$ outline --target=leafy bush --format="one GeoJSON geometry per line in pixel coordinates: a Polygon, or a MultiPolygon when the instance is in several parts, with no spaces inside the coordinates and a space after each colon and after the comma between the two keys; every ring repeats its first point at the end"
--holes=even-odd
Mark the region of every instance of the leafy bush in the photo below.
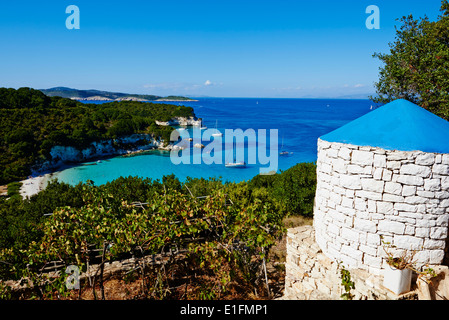
{"type": "Polygon", "coordinates": [[[300,163],[279,174],[273,184],[273,194],[277,201],[281,203],[290,214],[295,215],[312,216],[316,186],[316,165],[312,163],[300,163]]]}

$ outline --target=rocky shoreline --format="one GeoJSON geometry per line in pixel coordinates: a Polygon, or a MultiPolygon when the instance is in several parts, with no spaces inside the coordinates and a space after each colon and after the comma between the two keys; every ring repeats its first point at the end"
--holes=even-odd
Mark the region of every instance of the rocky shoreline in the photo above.
{"type": "MultiPolygon", "coordinates": [[[[44,189],[54,173],[62,170],[74,165],[81,165],[82,163],[102,160],[106,158],[120,156],[131,156],[140,154],[149,151],[154,150],[171,151],[180,147],[157,139],[148,134],[133,134],[128,136],[122,137],[116,139],[102,140],[91,143],[88,147],[81,149],[71,146],[54,146],[50,152],[51,159],[46,160],[35,164],[31,169],[32,173],[27,179],[22,181],[22,186],[19,191],[23,198],[31,197],[44,189]]],[[[194,117],[186,118],[179,117],[166,122],[160,122],[156,121],[157,124],[166,126],[171,125],[196,126],[201,125],[201,119],[195,119],[194,117]]]]}

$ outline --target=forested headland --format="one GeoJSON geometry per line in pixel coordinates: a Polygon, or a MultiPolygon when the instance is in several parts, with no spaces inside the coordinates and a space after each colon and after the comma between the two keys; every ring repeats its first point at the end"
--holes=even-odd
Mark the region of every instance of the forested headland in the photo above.
{"type": "Polygon", "coordinates": [[[81,149],[93,142],[108,139],[113,139],[137,133],[144,133],[168,142],[172,128],[156,125],[155,120],[167,121],[175,117],[195,117],[193,109],[189,107],[164,104],[127,101],[113,102],[101,104],[86,104],[66,98],[45,96],[41,91],[28,88],[13,89],[9,88],[0,88],[0,185],[26,178],[31,172],[31,167],[39,161],[44,161],[49,158],[51,149],[55,146],[71,146],[81,149]]]}

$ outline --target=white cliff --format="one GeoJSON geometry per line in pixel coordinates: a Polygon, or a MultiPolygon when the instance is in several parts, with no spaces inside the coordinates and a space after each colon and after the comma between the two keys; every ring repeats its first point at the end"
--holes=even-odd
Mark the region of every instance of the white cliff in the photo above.
{"type": "Polygon", "coordinates": [[[201,126],[202,120],[203,119],[198,119],[194,117],[188,117],[190,118],[182,117],[174,117],[174,118],[168,121],[157,121],[156,119],[155,123],[158,125],[165,126],[179,126],[177,125],[184,126],[201,126]]]}

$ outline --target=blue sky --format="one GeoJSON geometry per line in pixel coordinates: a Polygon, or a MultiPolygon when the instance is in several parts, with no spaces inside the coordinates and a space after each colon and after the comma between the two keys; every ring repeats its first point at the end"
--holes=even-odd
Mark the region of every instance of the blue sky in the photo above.
{"type": "Polygon", "coordinates": [[[373,84],[378,78],[379,62],[371,56],[375,52],[388,52],[388,42],[394,41],[396,20],[404,15],[412,14],[417,17],[426,15],[433,20],[439,15],[440,0],[394,0],[286,1],[221,0],[97,1],[30,1],[0,2],[0,86],[17,88],[25,86],[42,89],[56,86],[163,95],[234,97],[336,97],[374,92],[373,84]],[[77,5],[80,10],[80,30],[67,30],[65,23],[67,16],[65,10],[68,5],[77,5]],[[377,5],[380,10],[380,30],[368,30],[364,24],[368,16],[365,12],[368,5],[377,5]]]}

